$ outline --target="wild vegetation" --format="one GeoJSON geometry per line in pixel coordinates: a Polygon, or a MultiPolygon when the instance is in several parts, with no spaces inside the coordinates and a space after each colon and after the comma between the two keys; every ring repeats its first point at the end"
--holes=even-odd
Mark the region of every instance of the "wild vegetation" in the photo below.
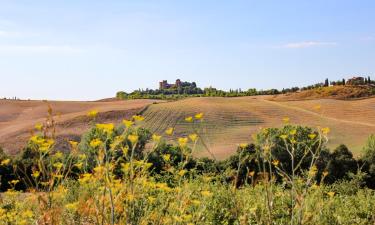
{"type": "Polygon", "coordinates": [[[241,97],[246,96],[269,95],[287,94],[310,90],[323,90],[329,87],[347,86],[352,87],[362,87],[366,89],[370,89],[370,91],[367,90],[365,95],[363,90],[360,96],[356,95],[348,96],[348,98],[367,97],[375,94],[375,88],[372,86],[375,85],[375,81],[368,77],[358,77],[361,79],[350,79],[347,81],[344,79],[337,81],[329,81],[328,78],[323,82],[303,87],[298,87],[284,88],[281,90],[276,89],[258,90],[254,88],[250,88],[246,90],[236,89],[231,89],[228,91],[221,90],[213,87],[208,87],[203,89],[197,86],[195,82],[179,82],[179,85],[170,85],[167,87],[162,87],[158,89],[147,89],[145,90],[141,89],[128,93],[122,91],[116,92],[116,99],[153,99],[176,100],[188,97],[241,97]]]}
{"type": "Polygon", "coordinates": [[[204,141],[205,117],[203,113],[187,116],[184,120],[192,126],[192,133],[178,137],[176,140],[166,141],[176,130],[170,127],[162,133],[152,133],[143,128],[144,116],[136,115],[117,126],[111,123],[102,124],[96,122],[98,111],[90,111],[88,115],[92,128],[82,137],[80,143],[70,140],[71,152],[60,152],[55,146],[53,120],[52,114],[44,124],[37,124],[33,135],[24,150],[18,156],[12,157],[2,153],[0,157],[1,188],[4,192],[0,196],[0,224],[374,224],[375,194],[373,190],[375,177],[375,136],[370,136],[362,157],[356,160],[346,146],[340,146],[332,152],[327,149],[326,144],[329,140],[330,129],[303,127],[291,124],[288,118],[284,118],[284,126],[280,128],[266,128],[253,135],[250,143],[239,143],[237,153],[223,161],[216,160],[209,148],[204,148],[212,158],[195,158],[197,142],[204,141]]]}

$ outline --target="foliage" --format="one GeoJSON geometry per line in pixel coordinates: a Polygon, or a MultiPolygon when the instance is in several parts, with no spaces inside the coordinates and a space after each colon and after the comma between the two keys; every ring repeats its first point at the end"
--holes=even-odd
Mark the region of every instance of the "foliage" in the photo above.
{"type": "Polygon", "coordinates": [[[375,135],[371,135],[368,139],[366,144],[364,148],[364,154],[362,158],[364,165],[364,169],[368,174],[367,183],[369,187],[374,188],[375,188],[375,135]]]}
{"type": "MultiPolygon", "coordinates": [[[[7,178],[7,190],[0,195],[0,224],[289,224],[374,224],[375,192],[362,186],[367,174],[354,170],[356,162],[349,150],[344,146],[340,146],[331,153],[325,148],[329,132],[329,128],[310,128],[286,124],[282,127],[265,129],[253,136],[253,144],[242,143],[238,147],[237,153],[226,160],[219,162],[214,159],[194,157],[196,142],[202,138],[199,127],[204,126],[204,117],[202,113],[184,119],[192,124],[194,133],[175,141],[167,139],[174,131],[173,127],[167,130],[165,136],[150,133],[142,128],[143,116],[135,116],[130,120],[124,120],[122,125],[116,127],[112,124],[95,124],[96,113],[89,113],[93,127],[82,138],[80,143],[70,140],[71,150],[68,154],[57,151],[54,146],[54,133],[49,131],[49,127],[39,127],[39,132],[32,137],[21,155],[15,158],[0,154],[1,163],[0,171],[3,175],[13,169],[15,178],[7,178]],[[325,182],[334,182],[331,186],[325,182]]],[[[373,139],[370,138],[363,160],[371,172],[373,160],[373,139]]]]}

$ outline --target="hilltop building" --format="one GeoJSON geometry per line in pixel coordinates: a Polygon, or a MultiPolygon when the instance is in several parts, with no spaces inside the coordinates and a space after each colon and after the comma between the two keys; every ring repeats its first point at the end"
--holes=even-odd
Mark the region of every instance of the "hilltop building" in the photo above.
{"type": "Polygon", "coordinates": [[[365,84],[365,78],[363,77],[353,77],[349,79],[348,79],[346,83],[348,85],[360,85],[365,84]]]}
{"type": "Polygon", "coordinates": [[[161,90],[173,88],[178,88],[182,86],[182,83],[180,79],[177,79],[175,83],[176,84],[170,84],[166,81],[168,80],[162,80],[164,81],[159,82],[159,89],[161,90]]]}

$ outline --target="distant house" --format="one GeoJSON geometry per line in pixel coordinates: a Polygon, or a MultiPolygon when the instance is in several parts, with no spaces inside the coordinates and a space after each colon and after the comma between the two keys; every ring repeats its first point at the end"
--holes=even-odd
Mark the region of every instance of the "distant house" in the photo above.
{"type": "Polygon", "coordinates": [[[353,77],[349,79],[348,79],[346,83],[348,85],[361,85],[365,84],[365,78],[363,77],[353,77]]]}
{"type": "Polygon", "coordinates": [[[164,80],[160,82],[159,83],[159,89],[161,90],[173,88],[177,88],[182,86],[182,83],[180,79],[177,79],[175,83],[176,84],[170,84],[166,81],[168,80],[164,80]]]}

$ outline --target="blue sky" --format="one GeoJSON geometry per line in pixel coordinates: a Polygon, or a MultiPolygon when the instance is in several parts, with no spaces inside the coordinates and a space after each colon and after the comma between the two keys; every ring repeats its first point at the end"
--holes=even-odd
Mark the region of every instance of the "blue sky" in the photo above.
{"type": "Polygon", "coordinates": [[[306,85],[324,80],[327,77],[331,79],[339,79],[353,75],[369,75],[375,77],[375,0],[300,0],[292,1],[284,0],[240,1],[200,0],[178,1],[145,1],[141,0],[127,1],[84,1],[74,0],[60,1],[0,0],[0,97],[17,96],[23,98],[42,99],[91,100],[113,96],[117,90],[129,91],[140,88],[157,88],[158,80],[167,79],[172,81],[178,78],[190,81],[196,81],[200,87],[212,86],[223,89],[238,88],[279,88],[306,85]]]}

